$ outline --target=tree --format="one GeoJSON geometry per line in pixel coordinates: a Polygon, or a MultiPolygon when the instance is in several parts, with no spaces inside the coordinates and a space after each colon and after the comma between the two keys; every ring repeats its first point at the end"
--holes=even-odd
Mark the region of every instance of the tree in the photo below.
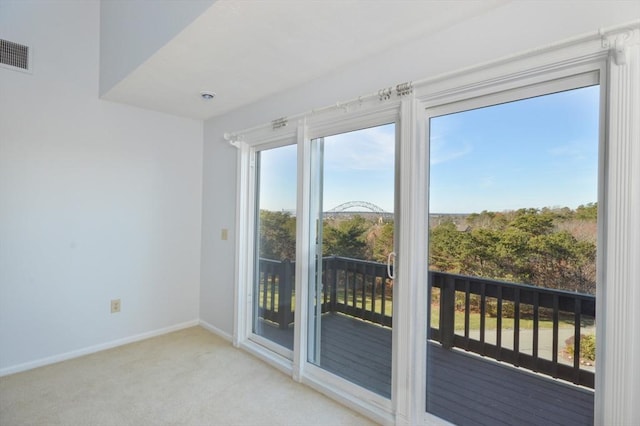
{"type": "Polygon", "coordinates": [[[367,245],[365,235],[370,226],[361,215],[356,215],[349,219],[340,221],[336,224],[325,221],[323,229],[323,255],[328,256],[332,255],[363,259],[367,259],[367,245]]]}
{"type": "Polygon", "coordinates": [[[531,284],[540,286],[594,294],[596,274],[595,260],[596,256],[596,232],[594,215],[597,211],[597,205],[593,203],[574,210],[564,208],[522,209],[514,212],[498,213],[484,211],[478,214],[472,214],[465,218],[471,229],[461,233],[452,222],[444,223],[430,229],[429,267],[433,270],[531,284]]]}
{"type": "Polygon", "coordinates": [[[462,265],[460,273],[467,275],[491,277],[500,275],[498,265],[498,257],[496,249],[497,245],[500,240],[500,231],[484,228],[477,228],[471,230],[470,234],[466,238],[462,237],[462,265]]]}
{"type": "Polygon", "coordinates": [[[575,215],[577,219],[582,220],[588,220],[593,221],[597,220],[597,215],[598,207],[597,203],[588,203],[585,205],[581,205],[576,208],[576,213],[575,215]]]}
{"type": "Polygon", "coordinates": [[[511,225],[503,232],[502,232],[496,246],[497,260],[499,272],[497,277],[488,277],[517,281],[527,283],[531,283],[531,274],[528,248],[528,244],[531,234],[524,230],[511,225]]]}
{"type": "Polygon", "coordinates": [[[488,210],[484,210],[480,213],[473,213],[469,214],[466,218],[466,222],[473,228],[493,229],[495,230],[504,229],[508,225],[509,221],[504,213],[487,211],[488,210]]]}
{"type": "Polygon", "coordinates": [[[261,210],[259,222],[260,233],[259,248],[260,257],[275,260],[295,260],[296,220],[287,212],[279,212],[275,211],[261,210]]]}
{"type": "Polygon", "coordinates": [[[546,234],[552,231],[554,227],[553,220],[553,215],[550,211],[539,212],[535,209],[521,209],[516,212],[516,216],[509,225],[509,227],[515,228],[531,235],[539,235],[546,234]]]}
{"type": "Polygon", "coordinates": [[[371,249],[372,255],[372,260],[379,262],[386,262],[388,254],[394,250],[394,225],[392,222],[388,222],[381,225],[376,225],[367,237],[367,241],[371,249]]]}
{"type": "Polygon", "coordinates": [[[452,221],[447,221],[430,230],[429,239],[429,264],[431,268],[443,272],[460,273],[462,261],[462,252],[463,246],[462,242],[464,234],[457,230],[456,226],[452,221]]]}
{"type": "MultiPolygon", "coordinates": [[[[573,210],[565,208],[522,209],[515,211],[497,213],[485,211],[466,216],[466,227],[457,226],[451,218],[429,229],[429,266],[432,270],[529,284],[595,294],[596,266],[597,203],[590,203],[573,210]]],[[[356,215],[346,219],[328,219],[323,222],[323,256],[333,255],[384,262],[393,248],[394,223],[390,222],[384,223],[356,215]]],[[[261,257],[277,260],[295,259],[295,243],[296,219],[287,213],[262,210],[260,214],[260,233],[259,248],[261,257]]]]}

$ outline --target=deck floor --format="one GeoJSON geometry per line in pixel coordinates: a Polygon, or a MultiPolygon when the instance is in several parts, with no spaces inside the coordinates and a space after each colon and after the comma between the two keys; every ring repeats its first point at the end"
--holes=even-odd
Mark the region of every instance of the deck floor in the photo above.
{"type": "Polygon", "coordinates": [[[318,365],[327,370],[367,389],[389,398],[391,394],[391,383],[392,333],[390,328],[377,325],[341,314],[332,313],[323,315],[322,320],[321,356],[318,365]]]}
{"type": "MultiPolygon", "coordinates": [[[[428,411],[455,424],[462,425],[572,425],[593,424],[593,391],[572,385],[462,351],[445,349],[436,343],[428,342],[427,348],[429,371],[427,379],[427,407],[428,411]]],[[[390,397],[391,387],[391,374],[392,334],[390,329],[338,313],[327,313],[322,316],[320,366],[330,372],[386,397],[390,397]]],[[[264,325],[261,335],[288,348],[293,349],[293,328],[284,330],[264,325]]]]}
{"type": "MultiPolygon", "coordinates": [[[[380,326],[339,313],[327,313],[322,315],[321,324],[320,361],[315,363],[328,371],[367,389],[386,397],[390,397],[391,387],[391,372],[392,334],[390,328],[380,326]]],[[[260,335],[289,349],[293,349],[293,328],[285,329],[280,329],[265,322],[261,330],[260,335]]]]}

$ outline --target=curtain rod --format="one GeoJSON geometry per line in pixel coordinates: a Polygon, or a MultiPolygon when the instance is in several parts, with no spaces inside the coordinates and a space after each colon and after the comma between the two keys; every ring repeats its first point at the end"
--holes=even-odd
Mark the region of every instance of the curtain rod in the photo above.
{"type": "Polygon", "coordinates": [[[636,19],[629,22],[609,27],[603,27],[591,32],[587,33],[514,54],[505,56],[496,60],[492,60],[418,80],[398,84],[383,88],[377,91],[345,101],[339,101],[333,104],[289,116],[280,117],[268,123],[264,123],[237,131],[224,133],[224,139],[234,145],[247,134],[270,127],[275,130],[288,126],[289,122],[313,116],[322,113],[343,109],[347,111],[352,105],[359,105],[366,101],[371,101],[377,97],[381,102],[391,99],[395,88],[396,96],[401,97],[413,93],[414,89],[430,84],[469,73],[473,71],[477,71],[536,54],[540,54],[582,43],[599,39],[602,40],[602,48],[612,50],[616,58],[621,57],[624,61],[624,53],[615,42],[613,46],[608,42],[607,37],[615,33],[636,28],[640,25],[640,19],[636,19]]]}

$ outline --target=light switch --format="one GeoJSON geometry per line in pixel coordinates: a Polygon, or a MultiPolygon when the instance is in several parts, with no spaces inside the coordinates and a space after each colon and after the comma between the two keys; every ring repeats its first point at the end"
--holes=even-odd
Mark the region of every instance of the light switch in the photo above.
{"type": "Polygon", "coordinates": [[[227,228],[223,228],[221,231],[221,240],[228,240],[228,230],[227,228]]]}

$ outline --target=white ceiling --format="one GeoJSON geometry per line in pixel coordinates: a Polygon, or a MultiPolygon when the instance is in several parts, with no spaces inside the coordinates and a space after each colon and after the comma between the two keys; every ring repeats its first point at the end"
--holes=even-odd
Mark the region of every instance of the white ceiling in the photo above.
{"type": "Polygon", "coordinates": [[[390,0],[218,0],[182,32],[108,92],[103,98],[177,115],[201,119],[208,119],[317,78],[328,73],[337,71],[372,55],[380,55],[411,40],[426,36],[480,14],[505,2],[505,0],[482,0],[478,1],[390,0]],[[217,92],[216,99],[204,102],[198,94],[204,90],[217,92]]]}

